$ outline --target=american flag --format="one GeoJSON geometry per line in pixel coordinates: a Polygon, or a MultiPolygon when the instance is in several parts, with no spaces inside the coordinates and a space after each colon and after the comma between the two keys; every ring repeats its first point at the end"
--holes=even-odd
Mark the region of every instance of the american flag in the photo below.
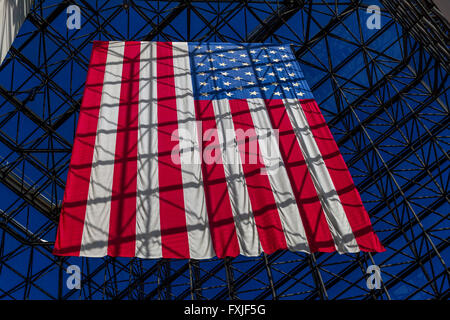
{"type": "Polygon", "coordinates": [[[60,255],[99,257],[104,255],[149,258],[187,258],[200,259],[241,255],[254,256],[283,249],[307,252],[333,252],[383,251],[345,163],[307,84],[299,65],[288,45],[166,42],[109,42],[95,41],[93,47],[67,181],[54,253],[60,255]]]}

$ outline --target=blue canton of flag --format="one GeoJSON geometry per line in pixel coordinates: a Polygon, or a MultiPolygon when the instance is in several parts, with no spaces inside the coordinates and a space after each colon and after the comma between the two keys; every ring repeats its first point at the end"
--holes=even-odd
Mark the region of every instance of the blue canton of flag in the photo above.
{"type": "Polygon", "coordinates": [[[289,45],[257,44],[203,43],[189,43],[189,50],[191,65],[194,96],[196,100],[229,99],[248,99],[252,98],[273,99],[314,99],[312,94],[299,65],[289,45]]]}

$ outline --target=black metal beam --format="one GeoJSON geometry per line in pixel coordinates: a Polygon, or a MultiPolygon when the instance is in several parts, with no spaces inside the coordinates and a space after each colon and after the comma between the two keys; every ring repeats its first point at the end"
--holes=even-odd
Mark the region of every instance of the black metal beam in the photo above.
{"type": "Polygon", "coordinates": [[[187,8],[188,4],[188,2],[182,2],[175,7],[174,7],[160,23],[156,25],[153,25],[153,29],[152,30],[149,34],[145,36],[143,40],[146,41],[150,41],[154,39],[157,35],[161,33],[163,29],[169,25],[181,12],[187,8]]]}
{"type": "Polygon", "coordinates": [[[45,216],[52,221],[57,222],[59,207],[43,196],[41,192],[10,170],[6,167],[0,165],[0,181],[11,190],[39,211],[45,216]]]}
{"type": "Polygon", "coordinates": [[[0,227],[13,237],[23,245],[28,246],[36,246],[38,245],[43,246],[47,246],[52,245],[52,243],[40,238],[17,221],[11,217],[2,210],[0,208],[0,227]]]}
{"type": "Polygon", "coordinates": [[[260,25],[246,36],[247,42],[264,42],[272,35],[292,17],[305,6],[305,1],[301,0],[297,0],[295,1],[290,1],[286,4],[281,6],[276,12],[264,20],[265,21],[260,20],[260,25]]]}
{"type": "Polygon", "coordinates": [[[450,72],[450,60],[449,35],[448,22],[435,12],[437,9],[433,1],[427,0],[381,0],[382,5],[387,9],[397,22],[405,28],[405,32],[409,33],[436,59],[449,74],[450,72]]]}

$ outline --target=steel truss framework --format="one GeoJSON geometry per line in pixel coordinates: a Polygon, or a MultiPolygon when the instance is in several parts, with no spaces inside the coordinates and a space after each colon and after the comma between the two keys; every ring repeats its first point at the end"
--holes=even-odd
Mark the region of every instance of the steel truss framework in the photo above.
{"type": "Polygon", "coordinates": [[[165,2],[130,0],[101,1],[87,0],[37,0],[0,70],[0,213],[0,299],[356,299],[448,299],[450,275],[448,267],[449,247],[449,144],[448,73],[449,69],[448,24],[430,0],[336,1],[183,1],[165,2]],[[65,182],[92,40],[114,40],[202,41],[291,43],[308,81],[355,180],[376,231],[388,251],[378,254],[311,254],[280,252],[255,258],[213,259],[204,261],[95,258],[59,258],[51,254],[65,182]],[[72,264],[80,266],[82,275],[81,290],[68,290],[66,268],[72,264]],[[368,265],[379,265],[383,284],[381,289],[369,290],[366,285],[368,265]],[[81,29],[73,30],[66,29],[67,7],[74,4],[81,8],[81,29]],[[374,4],[381,7],[381,24],[379,29],[369,29],[367,7],[374,4]]]}

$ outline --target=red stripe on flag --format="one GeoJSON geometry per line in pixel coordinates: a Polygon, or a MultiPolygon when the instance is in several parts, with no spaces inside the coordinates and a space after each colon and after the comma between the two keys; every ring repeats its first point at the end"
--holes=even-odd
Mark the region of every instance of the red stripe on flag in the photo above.
{"type": "Polygon", "coordinates": [[[135,253],[136,223],[137,162],[138,113],[139,87],[140,42],[134,42],[130,41],[125,43],[120,99],[115,154],[110,216],[108,250],[108,255],[115,256],[133,257],[135,253]]]}
{"type": "Polygon", "coordinates": [[[218,139],[214,110],[211,101],[200,100],[195,102],[197,118],[201,122],[202,126],[201,132],[206,136],[202,144],[202,169],[204,186],[208,217],[212,240],[216,254],[220,258],[229,256],[234,257],[240,254],[240,250],[231,206],[225,174],[222,162],[222,156],[220,148],[220,143],[218,139]]]}
{"type": "Polygon", "coordinates": [[[108,48],[108,42],[98,41],[94,41],[93,46],[92,53],[87,75],[84,94],[80,109],[80,114],[78,122],[77,130],[73,145],[72,156],[69,168],[57,236],[53,253],[57,255],[78,256],[80,251],[90,179],[92,163],[101,99],[108,48]]]}
{"type": "Polygon", "coordinates": [[[336,250],[333,239],[314,185],[310,175],[304,158],[285,107],[282,100],[275,99],[265,101],[271,120],[273,128],[279,130],[279,143],[281,155],[284,161],[285,165],[297,203],[311,251],[331,252],[336,250]]]}
{"type": "Polygon", "coordinates": [[[338,194],[357,242],[361,250],[366,251],[374,251],[379,252],[386,251],[373,231],[369,217],[363,205],[359,194],[343,158],[319,108],[315,100],[300,100],[301,105],[320,151],[338,194]]]}
{"type": "Polygon", "coordinates": [[[173,133],[178,129],[177,110],[174,77],[173,54],[172,44],[169,42],[157,42],[157,85],[158,107],[158,158],[159,180],[160,214],[161,233],[162,243],[162,254],[164,258],[190,258],[186,222],[181,166],[172,160],[172,151],[178,149],[178,143],[177,139],[172,140],[173,133]]]}
{"type": "Polygon", "coordinates": [[[269,254],[279,249],[285,249],[287,246],[276,203],[267,174],[260,174],[265,168],[258,155],[258,146],[257,137],[248,105],[247,100],[230,100],[230,109],[232,114],[235,132],[240,154],[247,187],[258,232],[262,247],[265,253],[269,254]],[[244,142],[239,135],[239,128],[242,133],[246,133],[244,142]],[[251,144],[250,141],[254,141],[255,150],[250,149],[251,144]]]}

